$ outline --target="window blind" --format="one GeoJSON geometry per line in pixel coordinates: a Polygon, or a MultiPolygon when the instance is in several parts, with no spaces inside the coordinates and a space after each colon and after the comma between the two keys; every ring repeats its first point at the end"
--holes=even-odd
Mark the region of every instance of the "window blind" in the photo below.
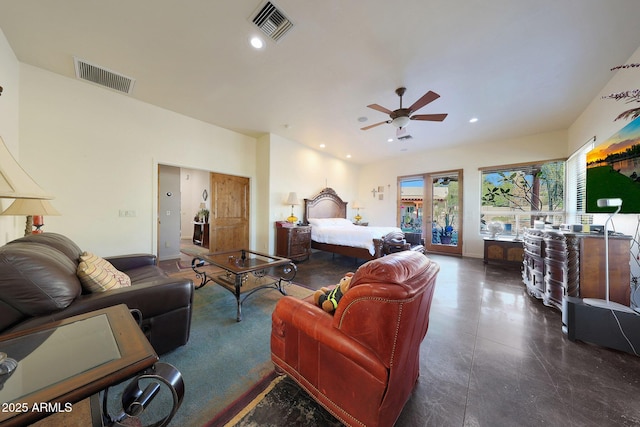
{"type": "Polygon", "coordinates": [[[566,179],[567,183],[566,192],[566,202],[567,222],[579,224],[583,222],[582,217],[585,213],[586,191],[586,154],[594,148],[596,138],[595,136],[570,156],[566,163],[566,179]]]}

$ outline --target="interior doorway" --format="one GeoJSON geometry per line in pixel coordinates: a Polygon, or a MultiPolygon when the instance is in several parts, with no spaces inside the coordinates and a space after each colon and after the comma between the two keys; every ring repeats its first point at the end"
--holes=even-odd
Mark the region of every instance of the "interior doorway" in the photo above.
{"type": "Polygon", "coordinates": [[[212,195],[211,199],[210,252],[217,252],[228,251],[238,249],[249,249],[250,178],[214,173],[210,173],[212,195]]]}
{"type": "Polygon", "coordinates": [[[178,258],[180,257],[181,225],[181,195],[180,168],[172,166],[162,165],[158,165],[158,215],[157,219],[158,243],[157,253],[159,261],[178,258]]]}
{"type": "Polygon", "coordinates": [[[406,233],[419,233],[424,241],[426,249],[431,252],[462,255],[463,240],[462,225],[463,211],[462,206],[463,194],[463,174],[461,169],[452,171],[434,172],[398,178],[398,226],[406,233]]]}
{"type": "Polygon", "coordinates": [[[160,261],[180,258],[182,245],[199,246],[206,252],[217,252],[249,247],[249,219],[250,187],[249,178],[227,175],[208,171],[158,164],[157,254],[160,261]]]}

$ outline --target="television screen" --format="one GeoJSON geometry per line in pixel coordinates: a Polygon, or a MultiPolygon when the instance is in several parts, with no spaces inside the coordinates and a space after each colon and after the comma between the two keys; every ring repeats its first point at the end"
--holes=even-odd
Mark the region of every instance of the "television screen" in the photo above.
{"type": "Polygon", "coordinates": [[[608,207],[602,208],[597,207],[597,200],[605,198],[619,198],[623,201],[621,213],[640,213],[640,118],[637,118],[608,139],[587,153],[586,188],[586,213],[610,213],[616,209],[608,207]]]}

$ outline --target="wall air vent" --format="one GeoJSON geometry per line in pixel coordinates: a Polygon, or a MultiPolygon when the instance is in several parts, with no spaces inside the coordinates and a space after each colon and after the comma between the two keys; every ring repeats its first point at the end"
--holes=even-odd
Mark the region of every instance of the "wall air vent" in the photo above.
{"type": "Polygon", "coordinates": [[[76,77],[123,93],[131,94],[133,90],[135,79],[123,75],[112,71],[103,67],[98,66],[76,57],[74,58],[76,77]]]}
{"type": "Polygon", "coordinates": [[[271,2],[267,1],[263,6],[259,7],[251,20],[255,25],[263,31],[263,33],[276,42],[280,41],[283,36],[293,27],[293,24],[286,15],[271,2]]]}

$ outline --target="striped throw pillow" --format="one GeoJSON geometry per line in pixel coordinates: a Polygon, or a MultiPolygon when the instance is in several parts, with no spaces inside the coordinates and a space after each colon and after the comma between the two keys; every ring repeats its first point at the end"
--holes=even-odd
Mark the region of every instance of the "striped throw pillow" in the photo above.
{"type": "Polygon", "coordinates": [[[102,292],[123,287],[130,286],[131,282],[130,278],[124,273],[119,271],[110,263],[104,259],[91,253],[85,252],[80,257],[80,261],[78,266],[77,273],[84,289],[90,292],[102,292]]]}

